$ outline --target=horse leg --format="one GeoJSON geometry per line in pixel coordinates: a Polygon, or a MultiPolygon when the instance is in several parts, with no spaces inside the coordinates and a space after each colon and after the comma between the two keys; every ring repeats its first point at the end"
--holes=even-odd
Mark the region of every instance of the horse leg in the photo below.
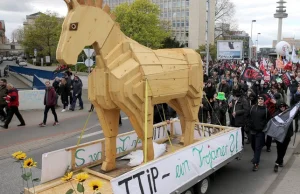
{"type": "Polygon", "coordinates": [[[101,169],[104,171],[108,171],[112,170],[116,168],[116,138],[118,134],[120,109],[114,109],[108,110],[104,109],[99,106],[95,106],[95,109],[102,127],[105,138],[105,159],[102,165],[101,169]]]}
{"type": "Polygon", "coordinates": [[[170,101],[169,100],[168,105],[175,110],[179,117],[180,121],[181,128],[182,132],[182,134],[180,142],[184,142],[185,125],[184,115],[181,107],[177,99],[174,99],[170,101]]]}
{"type": "Polygon", "coordinates": [[[179,104],[182,109],[184,122],[180,124],[184,125],[183,133],[184,141],[184,146],[186,146],[192,144],[194,141],[194,131],[195,125],[198,120],[198,117],[199,105],[195,105],[194,102],[194,101],[191,97],[187,96],[186,97],[178,99],[179,104]]]}

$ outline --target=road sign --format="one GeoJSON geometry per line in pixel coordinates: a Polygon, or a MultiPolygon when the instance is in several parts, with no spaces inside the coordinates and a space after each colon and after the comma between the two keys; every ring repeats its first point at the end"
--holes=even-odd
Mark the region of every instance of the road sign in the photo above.
{"type": "Polygon", "coordinates": [[[86,59],[85,61],[85,65],[88,67],[92,67],[93,65],[93,60],[91,59],[86,59]]]}
{"type": "Polygon", "coordinates": [[[94,49],[84,49],[84,51],[85,53],[88,58],[92,57],[93,53],[94,53],[94,49]]]}
{"type": "Polygon", "coordinates": [[[37,54],[37,49],[34,49],[34,55],[36,58],[37,54]]]}
{"type": "Polygon", "coordinates": [[[50,56],[46,56],[45,59],[46,57],[46,63],[50,63],[50,56]]]}

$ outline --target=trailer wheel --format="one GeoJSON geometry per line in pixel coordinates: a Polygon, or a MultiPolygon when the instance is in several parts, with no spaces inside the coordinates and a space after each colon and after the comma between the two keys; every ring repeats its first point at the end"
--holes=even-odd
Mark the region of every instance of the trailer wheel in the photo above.
{"type": "Polygon", "coordinates": [[[199,182],[199,183],[195,185],[195,190],[197,194],[207,194],[210,186],[210,181],[209,177],[207,177],[205,178],[199,182]]]}
{"type": "Polygon", "coordinates": [[[193,188],[192,187],[182,193],[183,194],[194,194],[193,188]]]}

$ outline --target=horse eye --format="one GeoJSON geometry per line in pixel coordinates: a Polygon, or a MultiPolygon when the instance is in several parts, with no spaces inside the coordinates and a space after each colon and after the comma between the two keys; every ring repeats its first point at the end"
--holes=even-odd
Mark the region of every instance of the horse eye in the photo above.
{"type": "Polygon", "coordinates": [[[78,27],[78,23],[71,23],[69,29],[71,31],[77,31],[78,27]]]}

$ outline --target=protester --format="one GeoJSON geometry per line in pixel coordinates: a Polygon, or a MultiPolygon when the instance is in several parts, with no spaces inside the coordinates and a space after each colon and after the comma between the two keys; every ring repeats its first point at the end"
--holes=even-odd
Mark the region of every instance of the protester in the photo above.
{"type": "Polygon", "coordinates": [[[9,125],[14,115],[15,114],[20,122],[21,123],[17,126],[25,126],[25,122],[21,114],[20,113],[18,108],[19,104],[19,99],[18,90],[14,88],[14,87],[11,83],[7,83],[7,88],[8,92],[6,97],[5,98],[6,101],[8,105],[8,111],[7,118],[5,121],[4,125],[1,125],[2,128],[7,129],[8,129],[8,125],[9,125]]]}
{"type": "Polygon", "coordinates": [[[245,122],[248,117],[249,112],[250,108],[249,109],[249,104],[245,98],[242,95],[241,91],[238,86],[237,88],[233,90],[233,92],[234,100],[229,104],[229,108],[230,107],[228,112],[232,115],[232,123],[234,127],[241,127],[242,141],[242,145],[244,145],[244,131],[246,122],[245,122]]]}
{"type": "Polygon", "coordinates": [[[77,99],[79,100],[80,108],[79,110],[83,110],[83,102],[81,96],[82,98],[82,83],[78,76],[74,76],[73,85],[73,100],[70,110],[74,111],[75,109],[77,99]]]}
{"type": "Polygon", "coordinates": [[[63,108],[61,112],[65,112],[67,107],[68,107],[68,102],[69,90],[70,90],[66,80],[65,78],[62,78],[60,85],[59,92],[61,97],[61,101],[63,105],[63,108]]]}
{"type": "MultiPolygon", "coordinates": [[[[293,123],[291,123],[288,129],[288,131],[284,140],[282,143],[278,141],[275,141],[277,146],[277,158],[275,162],[274,171],[274,172],[278,172],[278,167],[283,167],[283,160],[290,141],[292,136],[293,136],[293,123]]],[[[276,113],[275,115],[278,115],[283,112],[287,109],[289,108],[287,104],[283,102],[280,105],[279,109],[276,113]]]]}
{"type": "Polygon", "coordinates": [[[71,78],[71,74],[65,73],[64,77],[62,78],[65,78],[67,86],[68,92],[69,102],[68,100],[69,104],[69,109],[71,109],[73,100],[73,91],[72,93],[73,89],[73,80],[71,78]]]}
{"type": "Polygon", "coordinates": [[[223,92],[225,94],[225,98],[228,98],[230,93],[230,87],[227,82],[226,79],[227,78],[222,78],[222,80],[219,86],[218,91],[219,92],[223,92]]]}
{"type": "Polygon", "coordinates": [[[56,77],[52,85],[54,88],[56,93],[56,107],[58,107],[58,103],[57,102],[58,102],[59,94],[59,89],[60,81],[61,81],[59,77],[56,77]]]}
{"type": "MultiPolygon", "coordinates": [[[[207,123],[208,115],[210,109],[209,104],[209,103],[205,97],[202,100],[202,104],[200,106],[198,114],[198,118],[200,123],[207,123]]],[[[205,92],[203,95],[205,96],[205,92]]]]}
{"type": "Polygon", "coordinates": [[[252,142],[251,143],[252,149],[254,153],[254,156],[252,160],[253,166],[253,171],[257,171],[259,166],[260,160],[261,151],[265,144],[265,134],[263,131],[266,125],[270,118],[270,114],[267,108],[264,104],[265,98],[264,100],[264,96],[260,95],[262,96],[258,96],[258,102],[257,104],[252,106],[250,110],[250,115],[251,133],[252,137],[251,138],[252,142]]]}
{"type": "Polygon", "coordinates": [[[45,83],[46,87],[45,91],[44,102],[45,107],[44,111],[44,115],[43,122],[39,124],[40,127],[44,127],[46,126],[48,111],[51,109],[55,121],[53,125],[54,126],[59,124],[57,116],[55,109],[56,101],[56,93],[54,87],[52,87],[50,81],[46,81],[45,83]]]}
{"type": "Polygon", "coordinates": [[[7,105],[5,98],[7,95],[8,90],[7,89],[6,87],[7,81],[6,79],[1,79],[0,82],[0,111],[1,121],[4,122],[6,120],[7,116],[6,112],[3,110],[6,109],[7,105]]]}
{"type": "Polygon", "coordinates": [[[226,103],[225,93],[223,92],[218,92],[218,93],[213,100],[212,105],[213,110],[212,112],[212,116],[211,123],[214,124],[226,126],[226,112],[228,108],[227,101],[226,103]]]}

